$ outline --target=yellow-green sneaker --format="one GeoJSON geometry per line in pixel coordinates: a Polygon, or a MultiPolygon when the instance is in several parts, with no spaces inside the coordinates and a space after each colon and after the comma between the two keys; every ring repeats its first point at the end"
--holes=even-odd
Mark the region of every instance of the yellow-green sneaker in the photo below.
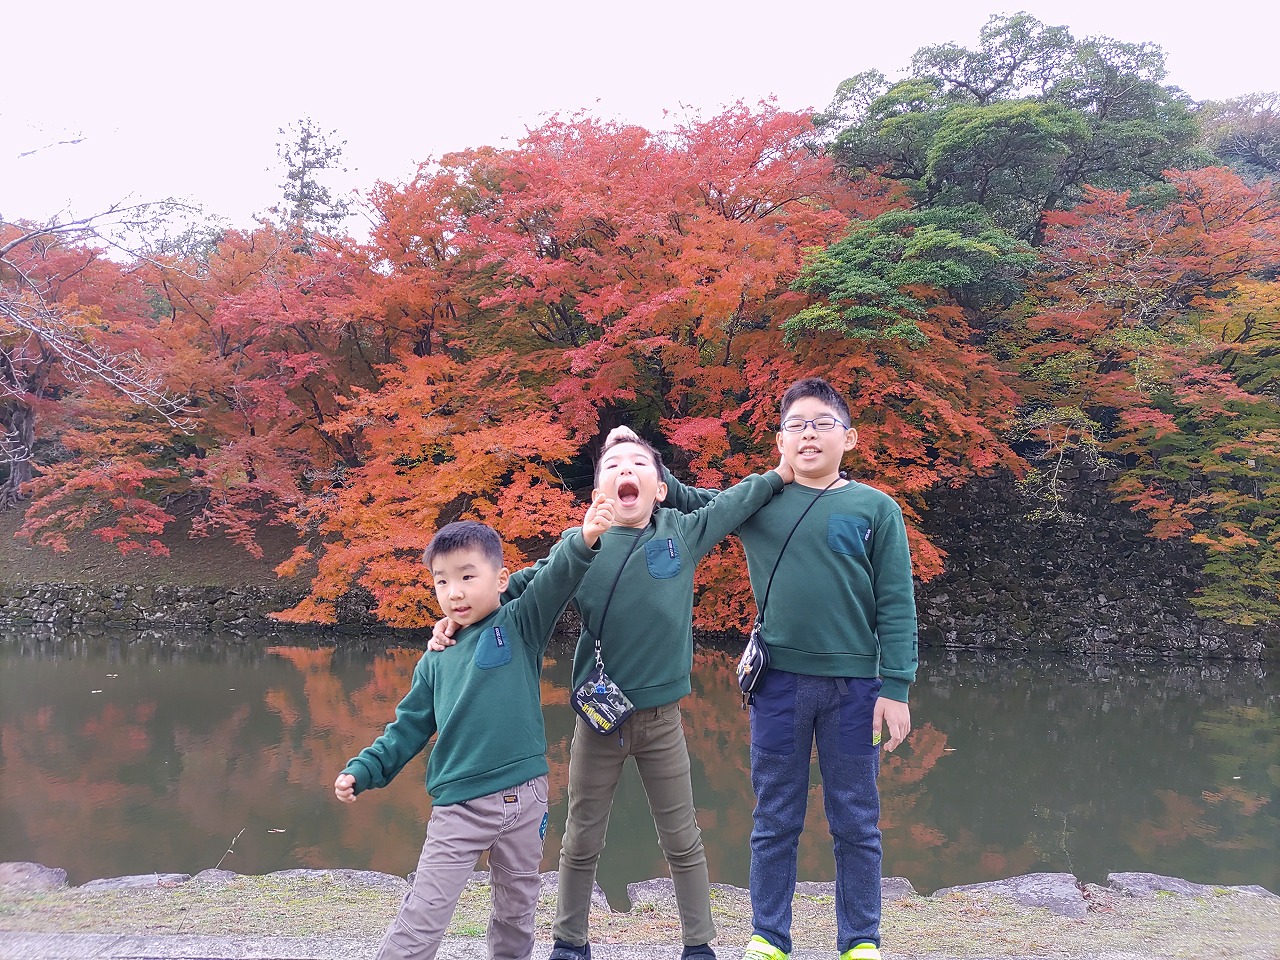
{"type": "Polygon", "coordinates": [[[879,949],[875,944],[868,942],[864,942],[858,944],[841,954],[840,960],[881,960],[881,955],[879,949]]]}
{"type": "Polygon", "coordinates": [[[789,955],[771,944],[763,938],[757,935],[753,935],[747,945],[742,960],[789,960],[789,955]]]}

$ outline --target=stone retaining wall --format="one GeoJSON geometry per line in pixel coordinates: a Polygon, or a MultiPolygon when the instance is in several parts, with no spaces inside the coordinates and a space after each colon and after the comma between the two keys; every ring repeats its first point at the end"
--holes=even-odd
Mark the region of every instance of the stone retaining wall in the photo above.
{"type": "Polygon", "coordinates": [[[1070,493],[1069,509],[1084,519],[1077,523],[1031,521],[1011,478],[973,482],[960,491],[942,491],[931,496],[924,526],[934,543],[947,551],[945,574],[917,587],[922,643],[946,646],[1051,650],[1072,653],[1272,659],[1280,657],[1280,625],[1239,627],[1199,618],[1189,600],[1200,587],[1200,548],[1186,540],[1157,541],[1147,536],[1148,522],[1124,506],[1112,503],[1106,482],[1080,480],[1070,493]]]}
{"type": "MultiPolygon", "coordinates": [[[[1199,618],[1188,600],[1200,588],[1200,549],[1186,540],[1159,541],[1148,538],[1146,520],[1112,501],[1105,482],[1077,482],[1069,508],[1086,519],[1076,525],[1030,521],[1011,479],[974,482],[959,491],[942,491],[931,496],[924,526],[932,541],[947,553],[945,574],[917,587],[923,645],[1152,657],[1225,657],[1250,660],[1280,659],[1280,625],[1238,627],[1199,618]]],[[[203,627],[233,634],[292,629],[269,620],[268,614],[294,605],[301,597],[301,587],[239,588],[164,585],[0,584],[0,623],[96,625],[142,629],[175,626],[203,627]]],[[[370,635],[384,630],[370,614],[369,597],[354,590],[339,607],[339,624],[370,635]]]]}
{"type": "Polygon", "coordinates": [[[165,626],[205,626],[217,631],[253,630],[267,622],[269,613],[291,606],[300,598],[297,592],[256,588],[235,588],[171,585],[106,585],[53,583],[49,584],[0,584],[0,622],[68,625],[97,625],[140,629],[165,626]]]}

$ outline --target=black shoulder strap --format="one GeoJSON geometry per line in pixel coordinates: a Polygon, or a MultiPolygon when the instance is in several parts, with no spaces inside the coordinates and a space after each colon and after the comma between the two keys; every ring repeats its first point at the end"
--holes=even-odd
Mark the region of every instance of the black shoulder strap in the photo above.
{"type": "Polygon", "coordinates": [[[838,481],[846,478],[845,472],[840,472],[835,479],[822,489],[804,509],[785,539],[777,557],[760,604],[756,621],[756,627],[762,627],[768,598],[774,577],[780,564],[781,558],[793,535],[804,518],[822,495],[830,489],[838,481]]]}
{"type": "MultiPolygon", "coordinates": [[[[601,613],[599,625],[599,630],[593,631],[596,661],[599,665],[603,666],[601,654],[601,634],[611,601],[626,565],[635,549],[643,532],[641,529],[632,539],[632,543],[628,549],[609,589],[604,606],[601,613]]],[[[585,614],[582,621],[586,623],[585,614]]]]}

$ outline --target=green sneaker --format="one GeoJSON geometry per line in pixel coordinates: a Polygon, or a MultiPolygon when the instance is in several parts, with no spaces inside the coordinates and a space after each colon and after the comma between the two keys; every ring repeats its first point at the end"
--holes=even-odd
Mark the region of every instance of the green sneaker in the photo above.
{"type": "Polygon", "coordinates": [[[840,960],[881,960],[881,955],[878,948],[875,944],[868,942],[863,942],[856,945],[849,950],[841,954],[840,960]]]}
{"type": "Polygon", "coordinates": [[[789,955],[771,944],[763,938],[757,935],[753,935],[747,945],[742,960],[789,960],[789,955]]]}

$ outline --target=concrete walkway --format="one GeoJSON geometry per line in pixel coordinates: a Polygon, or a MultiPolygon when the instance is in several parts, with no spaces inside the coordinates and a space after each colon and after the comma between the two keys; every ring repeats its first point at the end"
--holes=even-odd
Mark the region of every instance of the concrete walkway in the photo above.
{"type": "MultiPolygon", "coordinates": [[[[186,935],[44,934],[0,931],[0,960],[373,960],[379,941],[370,939],[264,937],[227,937],[186,935]]],[[[592,944],[593,960],[679,960],[680,948],[610,944],[592,944]]],[[[437,956],[441,960],[483,960],[486,954],[483,940],[458,938],[447,940],[437,956]]],[[[1125,953],[1097,954],[1074,958],[1055,953],[1038,956],[1012,956],[1004,954],[984,957],[969,955],[962,960],[1143,960],[1138,955],[1125,953]]],[[[913,954],[885,948],[885,960],[961,960],[938,954],[913,954]]],[[[792,953],[792,960],[834,960],[833,951],[799,950],[792,953]]],[[[718,947],[719,960],[740,960],[741,947],[718,947]]],[[[533,959],[545,958],[550,949],[550,943],[538,943],[533,959]]]]}

